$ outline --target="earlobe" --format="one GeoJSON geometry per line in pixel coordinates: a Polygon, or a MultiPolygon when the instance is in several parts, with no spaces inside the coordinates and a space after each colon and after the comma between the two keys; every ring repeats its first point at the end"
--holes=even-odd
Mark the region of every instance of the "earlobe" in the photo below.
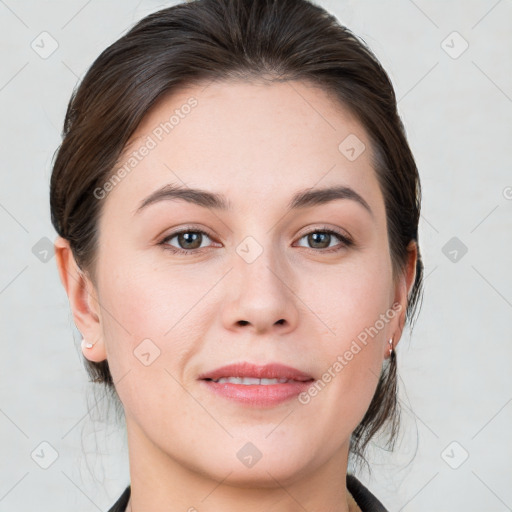
{"type": "Polygon", "coordinates": [[[106,354],[104,349],[104,345],[102,341],[92,343],[83,338],[81,342],[81,346],[82,352],[85,358],[91,361],[96,362],[100,362],[106,359],[106,354]]]}
{"type": "Polygon", "coordinates": [[[106,359],[106,352],[102,337],[102,328],[99,314],[92,307],[93,302],[97,304],[97,300],[93,294],[95,294],[94,285],[86,275],[81,271],[76,262],[68,241],[59,236],[55,241],[55,253],[60,279],[67,293],[75,325],[87,341],[82,341],[82,350],[86,358],[92,361],[101,361],[106,359]],[[92,343],[93,347],[87,348],[85,343],[92,343]],[[98,340],[95,344],[92,340],[98,340]]]}

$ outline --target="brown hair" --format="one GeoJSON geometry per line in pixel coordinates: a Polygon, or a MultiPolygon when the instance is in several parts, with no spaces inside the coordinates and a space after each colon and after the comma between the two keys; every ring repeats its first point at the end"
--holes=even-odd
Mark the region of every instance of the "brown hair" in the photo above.
{"type": "MultiPolygon", "coordinates": [[[[395,277],[404,270],[409,242],[418,240],[421,192],[418,173],[397,108],[395,94],[389,77],[367,45],[322,8],[306,0],[195,0],[158,11],[146,17],[100,54],[72,94],[65,117],[62,143],[57,152],[51,178],[50,202],[52,222],[58,234],[68,240],[77,263],[93,280],[98,236],[97,224],[102,203],[93,192],[108,180],[127,142],[147,112],[163,95],[179,88],[208,80],[304,80],[317,85],[330,93],[360,121],[370,138],[374,159],[374,168],[384,197],[391,257],[395,277]]],[[[395,441],[399,415],[396,390],[396,356],[384,363],[375,394],[364,418],[352,435],[350,452],[362,456],[369,439],[387,423],[391,426],[390,443],[395,441]]],[[[416,275],[407,306],[406,319],[409,323],[416,309],[422,286],[423,266],[418,247],[416,275]]],[[[114,388],[107,360],[97,363],[83,359],[92,381],[105,383],[109,389],[114,388]]]]}

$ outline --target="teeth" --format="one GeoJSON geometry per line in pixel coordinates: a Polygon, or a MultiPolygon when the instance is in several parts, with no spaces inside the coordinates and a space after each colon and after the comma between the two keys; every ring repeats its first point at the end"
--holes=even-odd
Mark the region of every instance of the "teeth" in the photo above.
{"type": "Polygon", "coordinates": [[[228,377],[226,378],[220,378],[213,381],[220,383],[227,383],[249,385],[270,385],[284,383],[289,382],[289,379],[283,378],[278,379],[276,378],[270,379],[262,378],[264,379],[245,377],[228,377]]]}

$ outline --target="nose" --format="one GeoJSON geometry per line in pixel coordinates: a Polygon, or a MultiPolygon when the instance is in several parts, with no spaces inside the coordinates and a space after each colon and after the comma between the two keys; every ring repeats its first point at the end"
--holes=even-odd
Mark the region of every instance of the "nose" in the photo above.
{"type": "Polygon", "coordinates": [[[225,303],[222,313],[222,323],[227,330],[250,329],[255,334],[275,333],[282,334],[295,330],[299,317],[298,305],[300,301],[294,291],[294,276],[284,260],[278,260],[276,255],[272,253],[272,249],[265,249],[257,259],[249,263],[235,253],[234,267],[230,273],[230,278],[227,284],[229,298],[225,303]]]}

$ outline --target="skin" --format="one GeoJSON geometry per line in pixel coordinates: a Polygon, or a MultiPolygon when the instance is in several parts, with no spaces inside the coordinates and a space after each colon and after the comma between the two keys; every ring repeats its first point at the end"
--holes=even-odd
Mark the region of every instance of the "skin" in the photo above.
{"type": "MultiPolygon", "coordinates": [[[[409,246],[409,261],[400,275],[393,277],[383,197],[372,165],[370,141],[361,124],[325,92],[305,82],[278,83],[218,82],[187,87],[163,98],[148,113],[132,138],[130,149],[138,148],[159,124],[193,96],[199,103],[103,200],[95,281],[79,271],[66,240],[55,240],[58,269],[69,298],[76,326],[93,347],[82,351],[91,362],[107,359],[126,415],[132,492],[128,510],[207,511],[243,511],[355,510],[344,485],[350,436],[365,414],[374,393],[383,361],[389,354],[388,340],[400,341],[408,295],[415,277],[416,245],[409,246]],[[320,378],[360,333],[373,324],[397,302],[402,308],[307,405],[295,399],[267,408],[241,405],[209,392],[196,377],[202,373],[239,360],[256,363],[281,362],[320,378]],[[224,194],[232,204],[232,211],[219,211],[179,200],[160,201],[135,214],[142,199],[169,182],[224,194]],[[353,199],[342,199],[287,212],[289,199],[298,191],[334,185],[350,186],[367,201],[372,213],[353,199]],[[157,243],[192,222],[194,230],[205,230],[200,249],[189,249],[189,255],[177,255],[157,243]],[[366,151],[350,162],[337,147],[351,133],[366,144],[366,151]],[[151,339],[161,353],[149,366],[143,365],[133,352],[144,339],[151,339]],[[316,246],[305,234],[336,228],[355,242],[347,248],[335,235],[316,246]],[[249,264],[235,250],[248,235],[255,239],[263,252],[249,264]],[[240,462],[236,453],[250,441],[263,455],[250,469],[240,462]]],[[[176,236],[167,242],[167,247],[195,247],[176,236]]]]}

